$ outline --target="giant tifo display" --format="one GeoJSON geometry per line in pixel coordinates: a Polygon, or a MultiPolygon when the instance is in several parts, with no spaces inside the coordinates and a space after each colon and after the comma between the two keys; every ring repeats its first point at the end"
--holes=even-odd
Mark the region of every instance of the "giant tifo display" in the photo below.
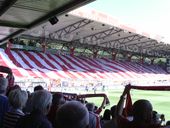
{"type": "Polygon", "coordinates": [[[2,66],[6,66],[12,69],[13,73],[15,77],[15,82],[21,83],[25,83],[24,86],[26,86],[26,83],[35,82],[47,82],[48,86],[53,81],[61,81],[57,84],[62,84],[62,81],[67,81],[70,86],[82,85],[86,85],[100,83],[110,86],[119,83],[127,82],[139,84],[147,83],[151,82],[153,86],[155,81],[162,80],[169,80],[170,75],[164,70],[160,67],[155,65],[148,65],[137,63],[122,61],[114,61],[110,59],[104,58],[97,58],[95,59],[86,57],[78,56],[73,57],[69,55],[50,54],[37,52],[33,52],[18,50],[12,50],[8,51],[0,48],[0,61],[2,66]]]}

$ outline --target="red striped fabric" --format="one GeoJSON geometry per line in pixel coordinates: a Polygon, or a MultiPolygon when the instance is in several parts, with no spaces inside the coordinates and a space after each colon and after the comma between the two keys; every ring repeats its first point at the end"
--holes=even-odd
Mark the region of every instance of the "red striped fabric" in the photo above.
{"type": "Polygon", "coordinates": [[[142,78],[157,77],[161,76],[162,77],[166,77],[166,72],[160,69],[156,70],[154,68],[147,66],[145,66],[128,62],[124,62],[114,61],[107,59],[104,58],[100,59],[96,59],[86,58],[81,56],[79,57],[75,57],[67,55],[47,54],[34,52],[22,51],[5,51],[2,49],[0,49],[0,63],[1,65],[10,67],[13,71],[15,76],[22,77],[38,77],[54,79],[66,79],[64,78],[73,79],[80,79],[101,80],[105,80],[103,79],[112,80],[133,80],[142,78]]]}
{"type": "Polygon", "coordinates": [[[115,65],[121,68],[122,69],[123,67],[124,70],[121,70],[122,73],[126,75],[129,75],[127,76],[126,77],[126,78],[131,77],[129,78],[134,78],[134,80],[137,76],[137,74],[135,74],[134,69],[129,66],[121,64],[120,62],[112,61],[108,59],[104,59],[102,60],[106,61],[106,65],[110,66],[109,65],[115,66],[115,65]]]}

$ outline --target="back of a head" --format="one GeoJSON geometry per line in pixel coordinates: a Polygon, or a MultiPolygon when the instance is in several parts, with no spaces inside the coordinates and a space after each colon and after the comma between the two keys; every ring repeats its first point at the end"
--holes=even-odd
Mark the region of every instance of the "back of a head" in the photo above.
{"type": "Polygon", "coordinates": [[[105,109],[103,116],[103,119],[106,120],[110,120],[111,112],[109,109],[105,109]]]}
{"type": "Polygon", "coordinates": [[[170,125],[170,121],[169,120],[166,122],[166,126],[170,125]]]}
{"type": "Polygon", "coordinates": [[[152,107],[151,103],[147,100],[141,99],[142,100],[137,100],[133,105],[133,114],[134,120],[136,120],[146,122],[150,122],[152,117],[152,107]]]}
{"type": "Polygon", "coordinates": [[[89,121],[89,114],[87,109],[84,105],[77,101],[71,101],[69,102],[68,102],[63,105],[58,109],[56,117],[56,128],[84,128],[88,127],[89,121]]]}
{"type": "Polygon", "coordinates": [[[8,80],[6,78],[2,77],[0,77],[0,94],[3,93],[5,93],[8,85],[8,80]]]}
{"type": "Polygon", "coordinates": [[[27,101],[28,97],[28,95],[26,91],[23,91],[19,89],[16,89],[12,90],[9,94],[9,101],[11,105],[14,109],[22,109],[25,105],[27,101]]]}
{"type": "Polygon", "coordinates": [[[112,118],[115,118],[116,116],[117,106],[115,105],[111,107],[111,110],[110,108],[112,118]]]}
{"type": "Polygon", "coordinates": [[[32,94],[31,101],[32,110],[37,110],[41,112],[46,115],[47,114],[49,110],[48,110],[50,107],[52,103],[52,94],[49,92],[45,90],[39,90],[41,91],[37,91],[32,94]]]}
{"type": "Polygon", "coordinates": [[[21,91],[21,89],[19,85],[15,85],[10,87],[9,85],[7,89],[6,96],[9,96],[9,93],[12,91],[16,89],[20,89],[21,91]]]}
{"type": "Polygon", "coordinates": [[[87,103],[86,106],[89,112],[90,111],[94,111],[95,105],[92,103],[87,103]]]}
{"type": "Polygon", "coordinates": [[[66,102],[65,101],[63,94],[59,92],[57,92],[53,94],[52,104],[55,105],[60,105],[66,102]]]}
{"type": "Polygon", "coordinates": [[[34,87],[34,93],[35,91],[44,90],[44,88],[40,85],[34,87]]]}

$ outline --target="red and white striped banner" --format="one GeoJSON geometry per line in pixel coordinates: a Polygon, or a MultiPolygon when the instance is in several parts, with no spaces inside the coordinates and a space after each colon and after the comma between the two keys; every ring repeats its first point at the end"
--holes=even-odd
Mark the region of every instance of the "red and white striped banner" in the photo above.
{"type": "Polygon", "coordinates": [[[5,51],[4,49],[0,49],[0,65],[10,67],[16,77],[37,78],[61,79],[74,79],[85,80],[83,79],[92,80],[131,80],[140,79],[159,78],[163,78],[167,77],[167,73],[162,69],[157,67],[157,68],[136,64],[129,62],[124,62],[114,61],[107,59],[94,59],[82,57],[74,57],[67,55],[48,54],[35,52],[21,51],[11,51],[13,50],[5,51]]]}

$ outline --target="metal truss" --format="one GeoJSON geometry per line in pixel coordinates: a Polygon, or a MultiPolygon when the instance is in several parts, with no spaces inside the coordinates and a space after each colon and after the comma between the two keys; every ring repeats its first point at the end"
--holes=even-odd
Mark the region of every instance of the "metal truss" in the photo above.
{"type": "Polygon", "coordinates": [[[157,55],[162,56],[166,57],[164,56],[169,54],[169,50],[168,49],[169,47],[163,44],[159,44],[161,43],[157,44],[153,46],[144,47],[146,48],[144,49],[148,49],[153,52],[154,52],[155,56],[159,56],[157,55]]]}
{"type": "Polygon", "coordinates": [[[144,49],[153,49],[153,48],[161,46],[163,44],[158,44],[154,42],[150,43],[152,44],[142,45],[143,50],[144,49]]]}
{"type": "MultiPolygon", "coordinates": [[[[163,50],[147,49],[143,49],[142,46],[133,45],[135,46],[131,49],[130,49],[126,46],[124,44],[122,45],[119,44],[119,47],[115,47],[114,44],[112,47],[108,46],[107,48],[102,46],[85,44],[82,44],[78,42],[68,42],[56,40],[54,41],[53,39],[53,42],[57,42],[60,41],[58,42],[64,46],[62,47],[68,47],[68,48],[72,47],[77,48],[81,48],[88,49],[92,51],[95,49],[98,50],[103,50],[107,49],[107,50],[111,55],[112,51],[118,51],[118,52],[123,54],[124,53],[130,52],[133,55],[139,55],[151,57],[165,57],[170,56],[169,52],[163,50]]],[[[24,39],[37,40],[38,42],[39,37],[22,36],[22,37],[17,38],[23,39],[24,37],[24,39]]],[[[51,42],[52,40],[47,38],[47,40],[50,44],[50,40],[51,42]]],[[[62,48],[61,49],[62,51],[62,48]]]]}
{"type": "Polygon", "coordinates": [[[161,50],[168,52],[170,51],[170,45],[165,45],[164,43],[163,47],[160,47],[160,51],[161,50]]]}
{"type": "MultiPolygon", "coordinates": [[[[38,42],[40,42],[42,38],[43,37],[38,37],[27,35],[22,35],[14,39],[22,40],[20,39],[26,39],[31,41],[34,40],[38,42]]],[[[59,43],[60,42],[62,44],[70,43],[71,45],[71,43],[66,41],[55,39],[45,38],[45,42],[48,44],[49,43],[55,43],[53,42],[59,43]]]]}
{"type": "Polygon", "coordinates": [[[138,47],[146,45],[152,44],[156,42],[156,40],[147,40],[149,41],[145,41],[136,43],[137,42],[129,44],[128,45],[128,46],[132,46],[137,45],[138,47]]]}
{"type": "Polygon", "coordinates": [[[113,28],[99,32],[92,35],[87,36],[82,38],[82,39],[75,40],[72,42],[79,42],[83,44],[91,42],[92,44],[92,42],[96,44],[100,44],[100,39],[104,39],[110,36],[120,32],[124,30],[118,29],[120,28],[113,27],[113,28]]]}
{"type": "Polygon", "coordinates": [[[144,47],[143,48],[147,49],[145,48],[150,49],[152,50],[153,49],[156,49],[154,50],[161,48],[159,47],[164,47],[163,44],[150,44],[152,45],[148,45],[144,47]]]}
{"type": "Polygon", "coordinates": [[[49,35],[50,38],[60,39],[64,36],[73,32],[89,24],[93,22],[92,20],[84,19],[82,20],[81,20],[75,23],[69,25],[54,32],[50,34],[49,35]]]}
{"type": "Polygon", "coordinates": [[[155,55],[153,56],[160,57],[166,57],[169,53],[164,51],[158,50],[160,51],[155,50],[151,50],[151,52],[155,55]]]}
{"type": "Polygon", "coordinates": [[[109,42],[109,44],[113,43],[117,43],[124,44],[137,40],[138,40],[145,37],[138,35],[132,35],[130,36],[124,37],[117,39],[105,42],[99,44],[103,45],[101,44],[108,44],[109,42]]]}
{"type": "MultiPolygon", "coordinates": [[[[158,49],[151,49],[147,51],[149,52],[153,55],[159,57],[165,57],[170,55],[170,52],[164,50],[158,49]]],[[[159,48],[161,48],[160,46],[159,48]]],[[[163,46],[162,45],[162,47],[163,47],[163,46]]]]}
{"type": "Polygon", "coordinates": [[[165,55],[169,54],[167,52],[159,51],[161,50],[156,50],[145,47],[143,47],[144,45],[139,46],[137,45],[133,45],[133,48],[132,46],[130,47],[123,44],[117,44],[116,43],[113,45],[109,45],[112,47],[120,50],[132,52],[130,53],[135,54],[141,54],[147,56],[145,55],[152,56],[165,57],[165,55]],[[117,45],[117,47],[115,46],[117,45]]]}
{"type": "Polygon", "coordinates": [[[164,54],[170,55],[170,50],[168,46],[164,45],[153,49],[154,51],[163,53],[164,54]]]}
{"type": "MultiPolygon", "coordinates": [[[[145,55],[149,55],[150,57],[150,55],[154,56],[154,54],[151,54],[151,50],[149,49],[143,48],[146,47],[151,44],[151,45],[156,44],[156,40],[152,40],[136,43],[136,41],[133,45],[132,43],[130,44],[123,43],[121,42],[126,42],[128,41],[122,38],[121,39],[119,38],[121,41],[117,40],[119,39],[112,41],[110,41],[109,44],[105,44],[107,45],[105,46],[109,48],[110,47],[120,50],[128,51],[133,53],[135,54],[139,53],[140,55],[140,53],[145,55]]],[[[137,35],[134,35],[130,37],[132,38],[130,39],[137,40],[137,37],[132,37],[137,35]]],[[[144,38],[145,37],[140,37],[140,35],[138,39],[140,38],[144,38]]]]}
{"type": "Polygon", "coordinates": [[[128,46],[128,42],[129,44],[130,42],[144,38],[143,36],[137,35],[132,35],[130,36],[121,38],[114,40],[109,41],[107,42],[100,43],[100,45],[105,44],[106,43],[106,47],[108,47],[109,49],[109,47],[113,48],[120,49],[132,52],[137,52],[138,50],[138,48],[133,48],[128,46]]]}
{"type": "MultiPolygon", "coordinates": [[[[166,51],[170,52],[170,47],[168,46],[167,48],[166,46],[162,49],[165,51],[166,51]]],[[[170,55],[170,54],[169,53],[169,55],[170,55]]]]}
{"type": "Polygon", "coordinates": [[[139,35],[135,35],[131,37],[129,37],[125,40],[128,40],[122,43],[126,45],[127,45],[127,46],[133,42],[134,41],[139,40],[146,37],[139,35]]]}
{"type": "Polygon", "coordinates": [[[167,57],[165,56],[169,53],[166,51],[168,51],[165,46],[164,44],[160,43],[159,43],[155,40],[149,40],[151,41],[141,42],[140,43],[141,45],[140,46],[138,45],[139,48],[142,49],[141,52],[146,54],[160,57],[167,57]],[[162,50],[162,48],[165,48],[167,50],[162,50]]]}
{"type": "MultiPolygon", "coordinates": [[[[120,53],[129,52],[134,55],[153,56],[152,57],[158,56],[159,57],[165,57],[169,55],[169,54],[168,50],[163,50],[165,49],[161,50],[160,48],[168,48],[167,49],[170,47],[166,47],[164,44],[164,47],[162,46],[163,44],[154,44],[157,42],[154,40],[152,40],[144,42],[140,42],[141,44],[142,45],[137,45],[137,44],[130,47],[125,45],[126,44],[114,43],[110,44],[106,44],[106,46],[100,46],[96,44],[95,45],[93,44],[89,45],[91,44],[83,43],[85,44],[78,42],[67,42],[63,41],[63,42],[58,40],[52,41],[57,42],[59,42],[63,44],[63,46],[67,46],[68,48],[72,47],[77,48],[83,48],[88,49],[92,51],[93,49],[100,50],[107,49],[107,51],[114,51],[116,50],[120,52],[120,53]],[[151,43],[156,45],[156,46],[160,45],[159,48],[154,49],[155,48],[154,46],[148,45],[151,43]],[[154,47],[154,48],[151,48],[153,47],[154,47]]],[[[31,39],[31,38],[35,40],[39,39],[39,37],[22,36],[24,37],[22,38],[26,38],[31,39]]],[[[51,42],[52,40],[48,38],[46,38],[47,43],[48,42],[51,42]]]]}

